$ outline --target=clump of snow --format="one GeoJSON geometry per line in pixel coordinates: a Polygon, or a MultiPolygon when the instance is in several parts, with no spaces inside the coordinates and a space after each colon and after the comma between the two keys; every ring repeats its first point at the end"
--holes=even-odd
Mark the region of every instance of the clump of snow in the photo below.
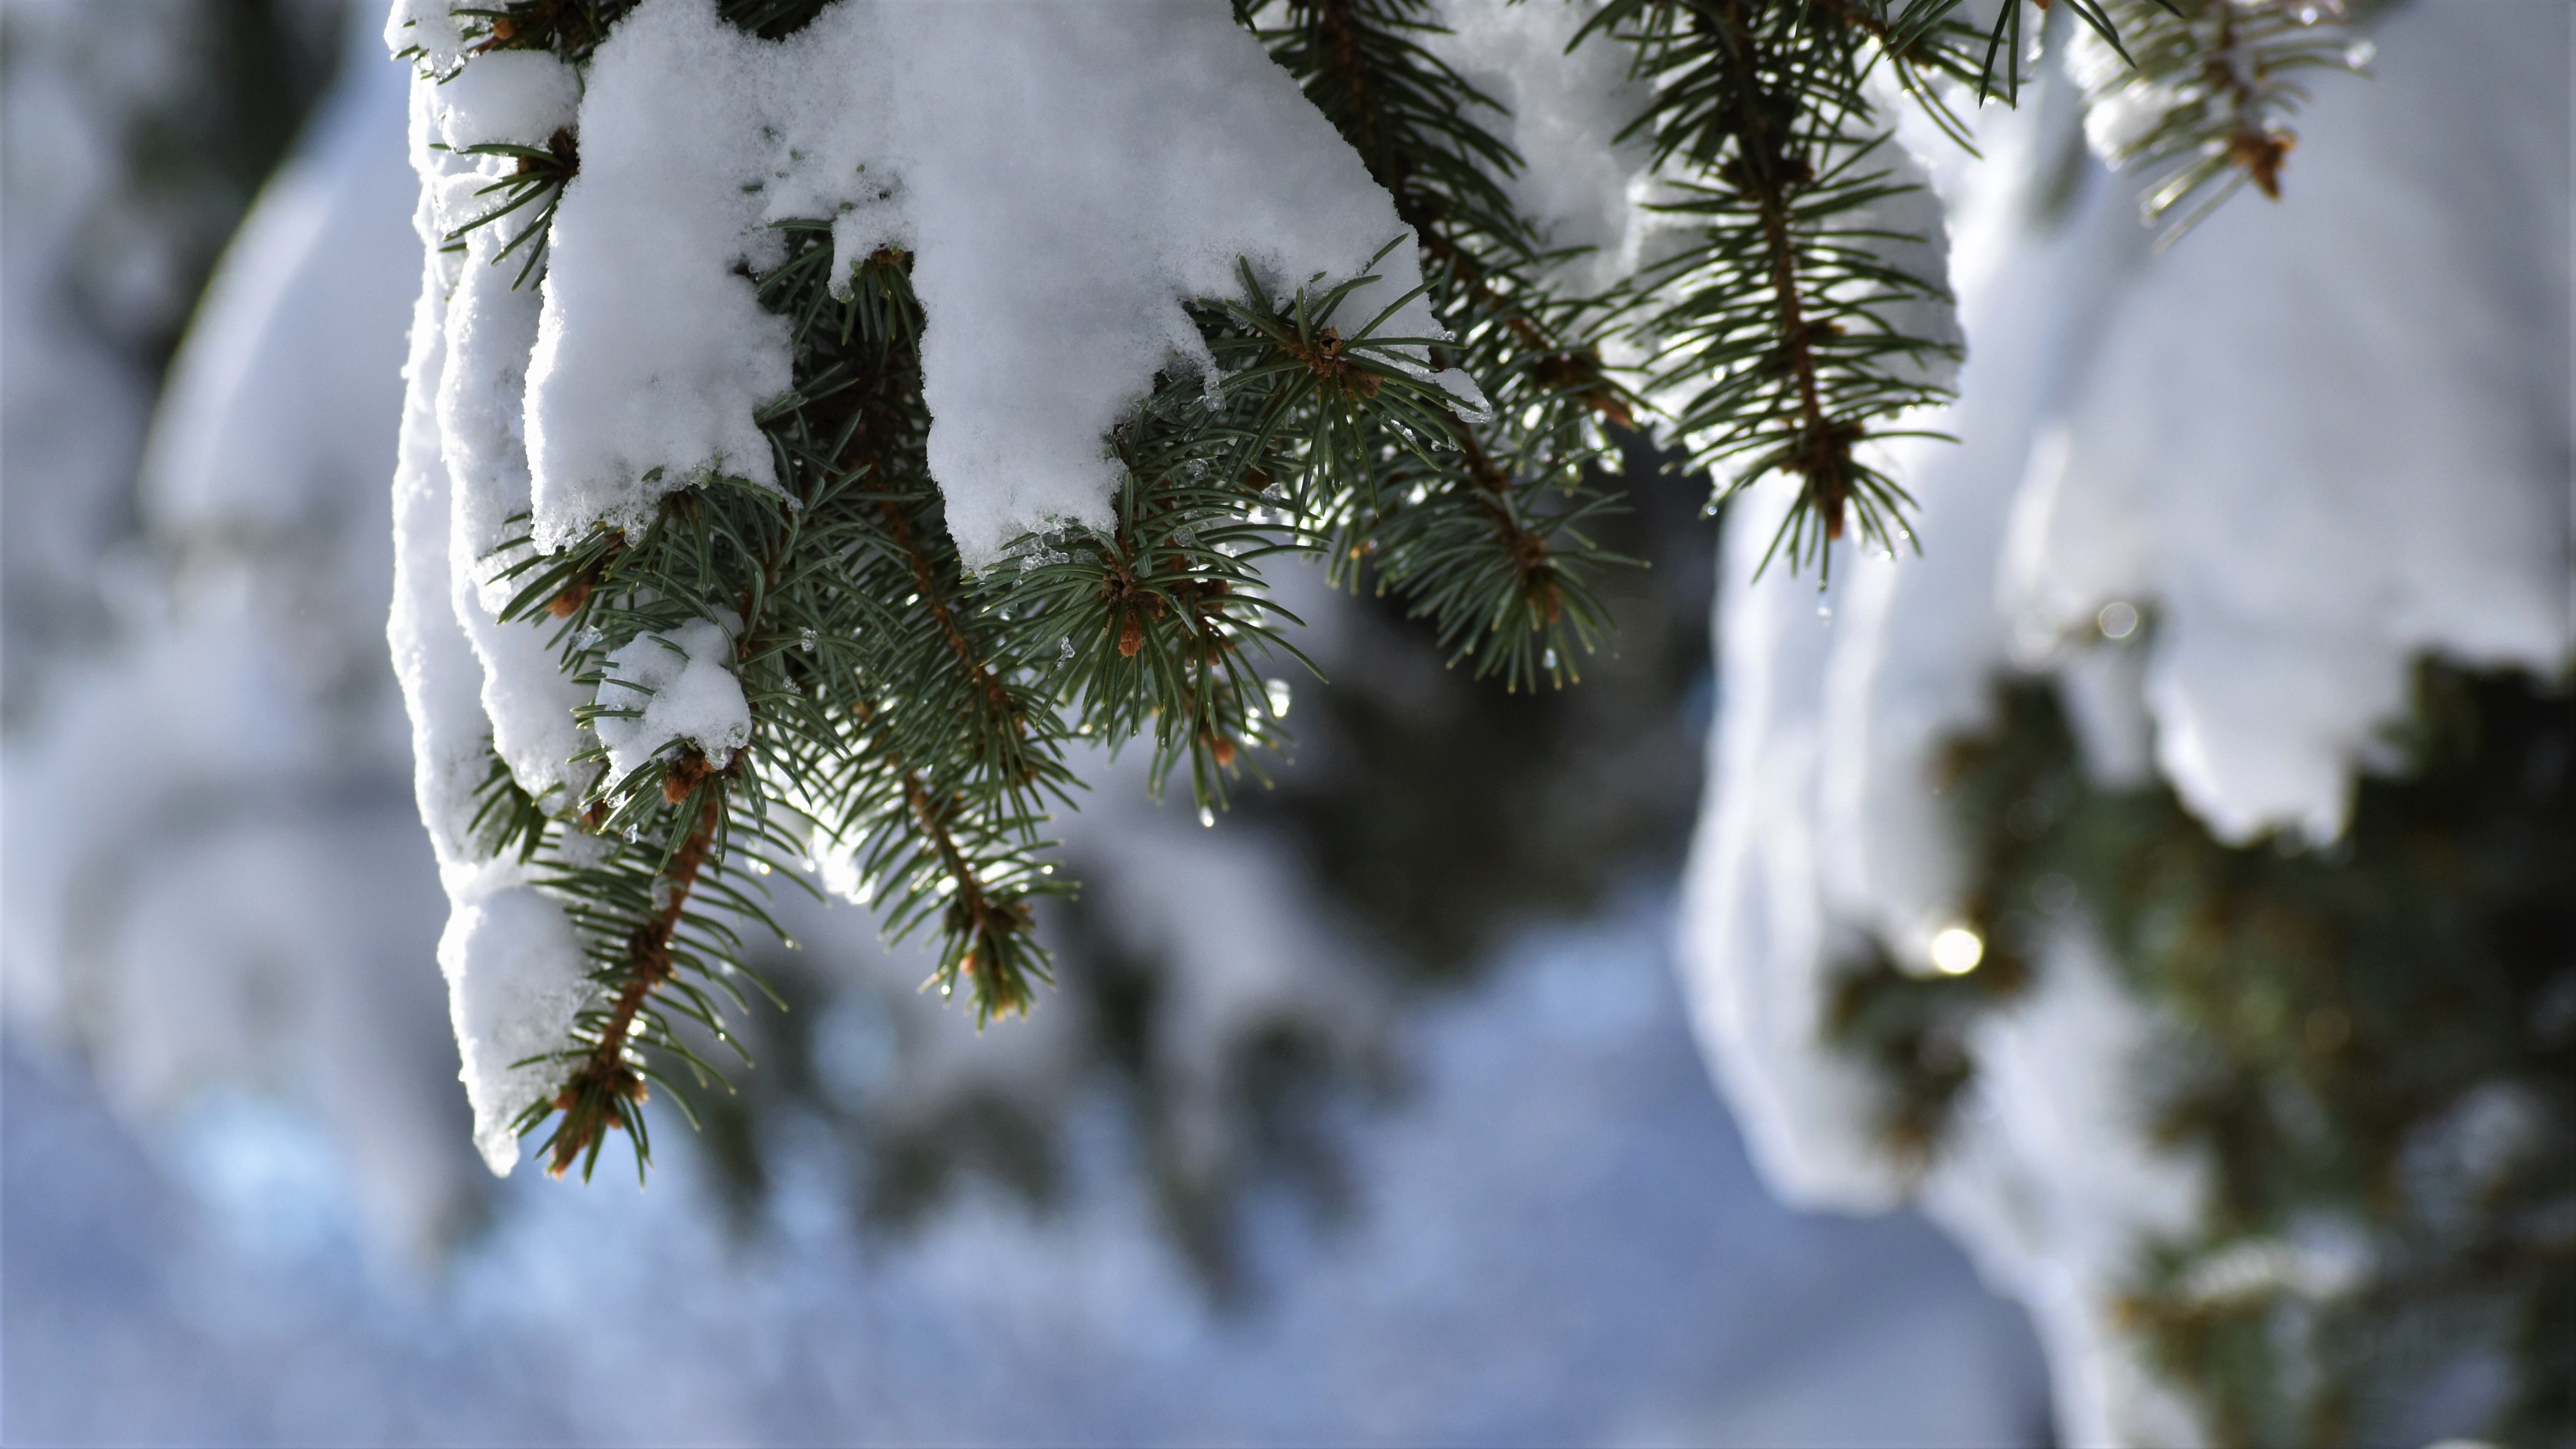
{"type": "MultiPolygon", "coordinates": [[[[536,297],[511,286],[516,266],[495,261],[506,239],[500,226],[485,226],[470,233],[444,317],[446,341],[435,393],[441,459],[449,482],[451,515],[446,553],[454,614],[484,668],[480,698],[495,748],[524,789],[541,797],[574,782],[568,760],[584,746],[571,710],[583,701],[583,692],[562,670],[544,635],[524,625],[499,622],[512,589],[502,571],[526,546],[508,544],[518,528],[510,520],[530,507],[528,459],[519,403],[536,322],[536,297]]],[[[449,174],[448,180],[471,185],[483,175],[477,168],[449,174]]],[[[442,206],[436,218],[451,230],[453,211],[442,206]]],[[[444,192],[449,199],[464,186],[451,184],[444,192]]]]}
{"type": "Polygon", "coordinates": [[[1821,894],[1816,780],[1824,741],[1821,703],[1830,636],[1814,594],[1777,569],[1750,583],[1788,491],[1773,483],[1739,496],[1722,534],[1717,623],[1721,697],[1706,759],[1711,800],[1699,823],[1685,887],[1683,961],[1690,974],[1692,1023],[1767,1182],[1795,1207],[1882,1211],[1901,1202],[1905,1181],[1868,1132],[1881,1091],[1866,1065],[1824,1049],[1821,1036],[1833,986],[1828,969],[1854,942],[1854,928],[1833,919],[1821,894]]]}
{"type": "Polygon", "coordinates": [[[2410,6],[2385,25],[2374,79],[2319,82],[2280,205],[2231,204],[2133,279],[2089,360],[2089,381],[2058,419],[2067,439],[2023,489],[2001,588],[2017,636],[2036,640],[2081,633],[2113,599],[2156,600],[2159,625],[2146,681],[2161,771],[2219,837],[2236,843],[2284,826],[2320,842],[2341,833],[2353,767],[2406,706],[2412,660],[2430,651],[2474,665],[2558,673],[2571,654],[2569,330],[2569,81],[2565,7],[2484,4],[2410,6]],[[2170,319],[2197,315],[2226,334],[2181,332],[2170,319]]]}
{"type": "MultiPolygon", "coordinates": [[[[2114,788],[2160,777],[2221,840],[2281,830],[2321,843],[2343,830],[2352,776],[2405,711],[2412,664],[2426,654],[2562,677],[2576,654],[2569,422],[2569,11],[2554,0],[2418,0],[2380,27],[2375,80],[2318,85],[2279,206],[2242,196],[2162,253],[2138,221],[2137,184],[2087,159],[2074,87],[2053,77],[1978,122],[1982,160],[1931,158],[1956,239],[1950,268],[1970,346],[1957,405],[1926,421],[1962,441],[1892,443],[1890,468],[1919,500],[1920,557],[1838,556],[1831,589],[1755,567],[1793,487],[1771,479],[1738,500],[1721,558],[1721,709],[1711,743],[1711,794],[1692,864],[1684,947],[1700,1032],[1767,1176],[1796,1202],[1868,1209],[1906,1194],[1908,1172],[1877,1145],[1877,1098],[1863,1066],[1823,1042],[1835,971],[1870,937],[1913,968],[1960,911],[1970,860],[1934,773],[1946,742],[1987,728],[1995,684],[2019,671],[2054,679],[2092,778],[2114,788]]],[[[2077,1442],[2181,1442],[2194,1434],[2113,1325],[2110,1304],[2123,1254],[2190,1217],[2195,1165],[2159,1156],[2123,1103],[2137,1049],[2160,1028],[2073,934],[2045,957],[2036,993],[1969,1044],[1983,1087],[1931,1186],[1930,1204],[2039,1314],[2059,1375],[2062,1436],[2077,1442]]]]}
{"type": "Polygon", "coordinates": [[[505,1175],[518,1159],[518,1140],[512,1124],[528,1107],[551,1096],[561,1080],[561,1065],[541,1059],[563,1047],[592,993],[579,940],[561,906],[529,886],[513,884],[456,907],[439,944],[439,961],[450,986],[452,1023],[464,1063],[463,1076],[474,1113],[474,1143],[493,1172],[505,1175]]]}
{"type": "Polygon", "coordinates": [[[394,548],[393,595],[387,626],[388,645],[411,725],[417,805],[442,865],[472,858],[471,826],[488,730],[480,699],[481,667],[453,607],[448,547],[451,520],[450,485],[441,455],[434,397],[445,357],[443,267],[433,244],[424,261],[426,280],[414,310],[404,374],[407,383],[392,490],[394,548]]]}
{"type": "Polygon", "coordinates": [[[572,125],[581,94],[580,80],[572,68],[550,53],[539,51],[503,51],[482,56],[441,85],[437,92],[440,138],[452,149],[492,143],[543,147],[556,130],[572,125]]]}
{"type": "Polygon", "coordinates": [[[1889,70],[1882,67],[1865,78],[1864,90],[1881,113],[1895,120],[1857,167],[1865,174],[1875,172],[1877,195],[1854,209],[1844,226],[1851,242],[1893,273],[1934,284],[1931,293],[1883,303],[1873,309],[1894,336],[1925,344],[1906,353],[1889,355],[1875,364],[1886,374],[1913,385],[1947,389],[1958,384],[1966,341],[1955,296],[1944,284],[1951,273],[1952,221],[1946,198],[1964,185],[1954,173],[1965,161],[1959,148],[1900,87],[1889,70]]]}
{"type": "Polygon", "coordinates": [[[2150,136],[2179,103],[2182,94],[2173,84],[2133,77],[2131,62],[2087,25],[2069,36],[2065,66],[2066,77],[2093,97],[2084,117],[2083,133],[2094,154],[2108,164],[2117,164],[2150,136]]]}
{"type": "Polygon", "coordinates": [[[751,736],[749,705],[730,667],[733,645],[724,627],[712,621],[697,621],[667,635],[643,634],[609,655],[608,674],[598,688],[598,704],[615,709],[641,709],[638,715],[601,715],[593,727],[610,754],[609,778],[620,781],[675,741],[687,741],[702,751],[714,769],[722,769],[751,736]]]}
{"type": "MultiPolygon", "coordinates": [[[[1407,230],[1357,157],[1216,0],[1090,7],[1001,2],[970,7],[846,0],[782,43],[753,39],[719,21],[710,0],[648,0],[620,22],[592,59],[581,114],[582,171],[562,197],[527,405],[539,546],[554,547],[599,523],[633,526],[662,494],[712,472],[775,482],[752,412],[788,388],[786,324],[762,311],[738,266],[761,267],[781,255],[773,222],[834,219],[837,274],[881,246],[915,251],[932,471],[947,497],[949,526],[971,564],[989,563],[1014,536],[1053,519],[1104,522],[1118,472],[1102,437],[1172,361],[1207,366],[1183,302],[1240,294],[1239,258],[1276,294],[1311,281],[1379,276],[1347,299],[1337,322],[1348,335],[1377,320],[1381,337],[1431,339],[1437,330],[1420,298],[1394,306],[1420,275],[1407,230]]],[[[1439,375],[1467,407],[1482,406],[1472,383],[1439,375]]]]}
{"type": "Polygon", "coordinates": [[[874,114],[869,73],[885,60],[862,62],[837,86],[816,75],[781,77],[774,70],[792,48],[760,41],[721,21],[702,0],[660,0],[640,6],[618,24],[589,65],[580,119],[581,171],[566,188],[552,226],[542,317],[523,386],[538,547],[553,551],[602,522],[639,533],[662,495],[717,473],[775,485],[769,446],[754,423],[754,412],[790,387],[789,324],[761,309],[753,284],[738,268],[772,266],[782,257],[782,238],[767,229],[758,187],[770,171],[775,90],[796,83],[874,114]]]}

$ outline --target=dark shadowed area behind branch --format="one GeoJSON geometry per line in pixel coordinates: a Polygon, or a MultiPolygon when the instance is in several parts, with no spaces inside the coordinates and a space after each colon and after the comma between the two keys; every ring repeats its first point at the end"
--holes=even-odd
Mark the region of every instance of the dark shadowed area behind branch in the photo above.
{"type": "MultiPolygon", "coordinates": [[[[1286,1009],[1228,1022],[1213,1108],[1203,1079],[1176,1079],[1165,1043],[1182,1030],[1179,975],[1210,967],[1124,938],[1096,892],[1056,906],[1044,920],[1060,969],[1034,1023],[1001,1022],[983,1034],[977,1049],[1046,1058],[1057,1081],[1107,1088],[1129,1118],[1171,1239],[1220,1299],[1248,1290],[1236,1245],[1247,1193],[1280,1187],[1324,1223],[1339,1219],[1352,1195],[1333,1120],[1399,1099],[1409,1076],[1389,1023],[1482,980],[1508,939],[1532,926],[1597,912],[1617,887],[1676,871],[1698,805],[1702,737],[1712,705],[1708,623],[1716,522],[1702,513],[1708,485],[1634,437],[1625,456],[1628,510],[1600,526],[1600,543],[1647,566],[1603,571],[1599,588],[1619,628],[1570,689],[1512,693],[1462,667],[1446,669],[1393,599],[1325,595],[1328,681],[1299,678],[1289,725],[1297,743],[1213,828],[1283,842],[1293,884],[1313,914],[1343,924],[1347,961],[1379,1015],[1368,1027],[1286,1009]],[[1179,1119],[1214,1116],[1222,1149],[1206,1149],[1207,1126],[1179,1119]]],[[[850,1186],[854,1218],[871,1232],[919,1225],[966,1182],[986,1181],[1042,1205],[1063,1177],[1063,1104],[1020,1084],[963,1090],[926,1107],[850,1084],[832,1054],[882,1052],[884,1083],[901,1080],[929,1049],[896,1004],[812,950],[766,953],[758,967],[792,1009],[754,1012],[746,1041],[757,1065],[697,1103],[729,1217],[753,1231],[776,1170],[777,1128],[788,1120],[823,1125],[860,1161],[850,1186]]],[[[1086,880],[1122,869],[1114,836],[1066,849],[1077,876],[1086,880]]]]}

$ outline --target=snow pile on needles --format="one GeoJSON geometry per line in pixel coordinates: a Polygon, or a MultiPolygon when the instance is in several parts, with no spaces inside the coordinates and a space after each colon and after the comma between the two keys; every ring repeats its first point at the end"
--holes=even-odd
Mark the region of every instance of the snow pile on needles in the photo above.
{"type": "MultiPolygon", "coordinates": [[[[917,254],[932,469],[947,496],[950,524],[970,565],[988,563],[1020,532],[1054,519],[1106,522],[1117,473],[1101,438],[1172,360],[1212,368],[1183,303],[1241,295],[1240,261],[1276,296],[1310,280],[1379,276],[1344,303],[1354,323],[1378,317],[1420,281],[1411,247],[1379,252],[1410,233],[1350,147],[1217,3],[948,5],[848,0],[784,41],[763,41],[719,20],[713,0],[649,0],[620,21],[586,66],[575,111],[567,67],[550,57],[504,53],[470,59],[450,82],[424,79],[445,135],[541,147],[559,126],[578,135],[582,163],[555,217],[537,341],[525,365],[524,415],[538,546],[559,548],[598,525],[637,526],[662,495],[712,472],[775,482],[754,413],[789,390],[788,321],[763,310],[746,275],[783,259],[783,220],[831,221],[838,278],[881,248],[917,254]]],[[[1438,329],[1417,297],[1379,322],[1380,336],[1431,339],[1438,329]]],[[[433,155],[434,187],[474,173],[433,155]]],[[[398,15],[390,39],[414,45],[420,17],[398,15]]]]}

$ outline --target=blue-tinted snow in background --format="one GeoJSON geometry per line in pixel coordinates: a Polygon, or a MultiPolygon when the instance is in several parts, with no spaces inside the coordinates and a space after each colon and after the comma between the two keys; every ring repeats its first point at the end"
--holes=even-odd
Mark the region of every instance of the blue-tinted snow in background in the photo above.
{"type": "Polygon", "coordinates": [[[1348,1129],[1357,1201],[1347,1219],[1323,1226],[1284,1204],[1254,1213],[1255,1290],[1240,1308],[1213,1309],[1158,1231],[1110,1112],[1093,1113],[1056,1212],[974,1196],[908,1239],[856,1235],[828,1170],[786,1183],[763,1236],[746,1245],[723,1234],[682,1148],[645,1193],[608,1173],[588,1189],[520,1173],[493,1221],[444,1268],[425,1272],[375,1262],[318,1130],[246,1102],[206,1106],[150,1152],[124,1134],[66,1064],[17,1046],[5,1079],[5,1432],[9,1442],[880,1442],[2013,1443],[2045,1437],[2043,1373],[2020,1312],[1986,1295],[1955,1251],[1911,1216],[1859,1222],[1788,1214],[1757,1183],[1686,1035],[1665,957],[1666,903],[1642,899],[1607,924],[1532,936],[1483,990],[1426,1015],[1403,1104],[1348,1129]]]}

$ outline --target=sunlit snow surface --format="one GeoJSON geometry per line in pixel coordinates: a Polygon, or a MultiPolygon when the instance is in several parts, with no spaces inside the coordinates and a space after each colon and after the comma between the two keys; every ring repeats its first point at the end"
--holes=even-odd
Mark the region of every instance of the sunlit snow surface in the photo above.
{"type": "Polygon", "coordinates": [[[2017,1312],[1986,1296],[1951,1249],[1913,1218],[1862,1221],[1789,1215],[1756,1182],[1683,1031],[1662,943],[1669,902],[1648,896],[1604,925],[1527,940],[1487,990],[1433,1013],[1406,1055],[1417,1071],[1404,1106],[1349,1131],[1358,1201],[1331,1226],[1274,1202],[1252,1217],[1254,1295],[1240,1311],[1212,1312],[1156,1229],[1110,1114],[1082,1118],[1065,1207],[1052,1217],[976,1197],[910,1241],[853,1236],[827,1155],[804,1155],[759,1243],[724,1240],[681,1152],[645,1193],[609,1176],[585,1190],[522,1175],[503,1186],[499,1217],[438,1282],[370,1268],[323,1139],[291,1118],[236,1102],[200,1108],[169,1141],[167,1178],[66,1078],[16,1052],[6,1076],[5,1395],[11,1441],[1282,1441],[2010,1444],[2040,1437],[2046,1418],[2035,1348],[2017,1312]]]}

